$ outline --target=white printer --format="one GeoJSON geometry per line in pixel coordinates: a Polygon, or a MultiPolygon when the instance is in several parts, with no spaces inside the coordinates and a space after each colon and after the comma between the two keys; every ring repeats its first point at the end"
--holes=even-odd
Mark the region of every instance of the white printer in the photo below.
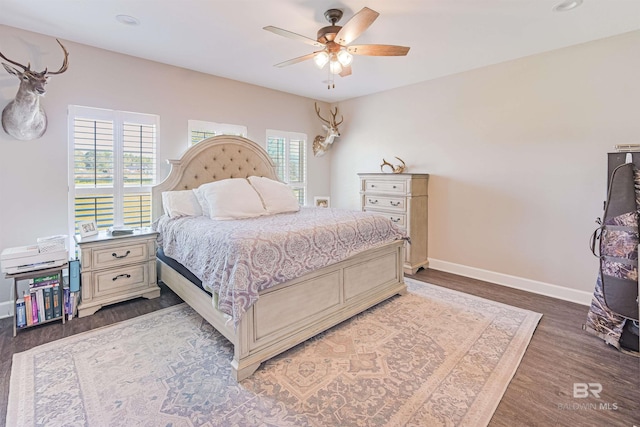
{"type": "Polygon", "coordinates": [[[51,268],[64,265],[67,261],[68,257],[68,252],[64,246],[54,250],[41,251],[38,244],[34,245],[11,248],[4,249],[0,255],[1,271],[7,274],[15,274],[23,272],[51,268]]]}

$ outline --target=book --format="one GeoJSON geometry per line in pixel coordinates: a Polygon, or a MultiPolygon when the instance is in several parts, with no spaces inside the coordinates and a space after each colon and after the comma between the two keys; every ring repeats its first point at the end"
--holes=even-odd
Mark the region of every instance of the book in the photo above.
{"type": "Polygon", "coordinates": [[[31,326],[33,323],[33,318],[31,302],[31,294],[27,292],[25,292],[23,296],[23,298],[25,302],[25,310],[26,320],[27,326],[31,326]]]}
{"type": "Polygon", "coordinates": [[[32,308],[32,324],[37,324],[39,319],[38,315],[39,311],[38,306],[37,296],[36,292],[32,292],[31,295],[31,299],[30,297],[32,308]]]}
{"type": "Polygon", "coordinates": [[[134,229],[129,227],[123,226],[113,226],[108,228],[108,230],[111,235],[116,236],[118,235],[133,234],[134,230],[134,229]]]}
{"type": "Polygon", "coordinates": [[[62,316],[62,310],[61,301],[60,303],[61,298],[60,285],[52,287],[52,300],[53,314],[53,318],[57,318],[62,316]]]}
{"type": "Polygon", "coordinates": [[[64,314],[67,315],[70,313],[70,291],[69,287],[65,287],[63,290],[64,304],[64,314]]]}
{"type": "Polygon", "coordinates": [[[16,308],[15,306],[16,314],[16,327],[18,328],[22,328],[26,326],[25,302],[23,298],[20,298],[16,300],[16,308]]]}
{"type": "Polygon", "coordinates": [[[49,320],[53,318],[52,292],[52,287],[48,287],[43,289],[43,296],[45,308],[45,320],[49,320]]]}
{"type": "Polygon", "coordinates": [[[43,293],[43,289],[37,289],[36,292],[36,296],[38,304],[38,322],[42,322],[46,319],[45,314],[45,306],[43,293]]]}
{"type": "Polygon", "coordinates": [[[35,288],[43,287],[48,286],[52,286],[60,283],[60,279],[59,274],[55,273],[57,274],[42,276],[32,279],[34,281],[30,285],[30,287],[35,288]]]}
{"type": "Polygon", "coordinates": [[[33,279],[33,284],[36,285],[39,283],[50,281],[58,281],[59,279],[59,273],[49,275],[41,276],[34,278],[33,279]]]}

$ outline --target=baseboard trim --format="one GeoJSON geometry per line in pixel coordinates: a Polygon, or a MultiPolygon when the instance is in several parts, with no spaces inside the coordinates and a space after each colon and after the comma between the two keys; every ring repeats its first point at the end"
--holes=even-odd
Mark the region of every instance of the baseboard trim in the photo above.
{"type": "Polygon", "coordinates": [[[430,258],[429,261],[429,268],[489,282],[508,287],[526,291],[588,306],[591,304],[592,294],[588,292],[567,288],[547,283],[481,269],[430,258]]]}
{"type": "Polygon", "coordinates": [[[13,306],[12,301],[3,301],[5,302],[0,302],[0,319],[5,318],[12,317],[13,315],[13,306]]]}

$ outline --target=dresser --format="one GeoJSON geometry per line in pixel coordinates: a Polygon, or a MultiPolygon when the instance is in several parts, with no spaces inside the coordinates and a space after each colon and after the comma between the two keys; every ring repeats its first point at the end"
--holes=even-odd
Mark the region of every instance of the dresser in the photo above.
{"type": "Polygon", "coordinates": [[[428,174],[419,174],[403,173],[399,174],[383,173],[359,173],[360,183],[361,207],[363,211],[370,211],[382,213],[400,226],[406,229],[412,243],[405,245],[405,252],[404,273],[409,274],[415,274],[419,268],[428,266],[427,236],[428,202],[428,174]]]}
{"type": "Polygon", "coordinates": [[[79,247],[80,259],[81,291],[81,301],[78,307],[78,318],[93,314],[105,305],[111,304],[138,297],[155,298],[160,296],[160,289],[157,284],[156,263],[156,239],[158,233],[148,228],[135,229],[133,234],[113,236],[103,231],[96,235],[88,237],[76,236],[76,241],[79,247]]]}

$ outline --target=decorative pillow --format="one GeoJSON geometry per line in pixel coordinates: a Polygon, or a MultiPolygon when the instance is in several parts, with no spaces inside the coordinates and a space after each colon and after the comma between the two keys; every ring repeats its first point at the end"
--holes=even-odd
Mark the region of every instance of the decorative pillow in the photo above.
{"type": "Polygon", "coordinates": [[[292,189],[287,184],[264,177],[251,176],[247,179],[256,190],[260,196],[264,204],[266,211],[271,214],[290,212],[295,212],[299,211],[300,207],[298,200],[294,194],[292,189]]]}
{"type": "Polygon", "coordinates": [[[200,191],[207,203],[209,210],[210,219],[219,220],[238,219],[256,217],[263,215],[267,213],[258,194],[245,178],[232,178],[204,184],[199,187],[200,191]]]}
{"type": "Polygon", "coordinates": [[[167,191],[162,193],[162,202],[165,213],[171,218],[185,216],[199,216],[203,215],[202,209],[193,191],[191,190],[182,190],[178,191],[167,191]]]}
{"type": "Polygon", "coordinates": [[[208,204],[200,187],[199,187],[192,190],[193,191],[202,210],[203,215],[206,216],[210,216],[209,208],[208,204]]]}

